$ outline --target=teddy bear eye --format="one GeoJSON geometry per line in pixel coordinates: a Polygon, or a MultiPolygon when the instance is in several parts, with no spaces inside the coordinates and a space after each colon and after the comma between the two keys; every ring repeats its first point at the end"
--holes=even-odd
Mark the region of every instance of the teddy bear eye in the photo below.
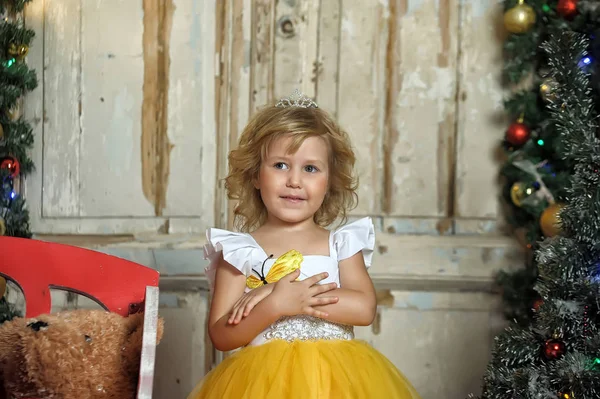
{"type": "Polygon", "coordinates": [[[85,341],[89,343],[90,341],[91,343],[92,339],[90,336],[86,335],[83,337],[85,337],[85,341]]]}

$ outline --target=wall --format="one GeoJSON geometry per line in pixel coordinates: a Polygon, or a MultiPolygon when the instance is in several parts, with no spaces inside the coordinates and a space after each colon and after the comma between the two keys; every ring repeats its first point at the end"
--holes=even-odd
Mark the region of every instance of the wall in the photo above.
{"type": "Polygon", "coordinates": [[[167,320],[167,334],[158,351],[157,397],[183,397],[196,381],[223,356],[212,350],[204,331],[208,302],[201,250],[207,226],[231,227],[231,208],[220,179],[226,175],[226,156],[251,113],[264,103],[290,94],[295,87],[314,97],[320,106],[335,114],[351,136],[358,155],[359,205],[351,217],[372,216],[377,228],[377,249],[371,274],[378,288],[379,312],[375,325],[356,332],[383,352],[413,380],[425,398],[459,398],[478,388],[494,334],[502,323],[492,285],[494,271],[521,266],[522,254],[512,239],[504,235],[498,199],[496,148],[506,125],[502,118],[501,57],[501,6],[492,1],[426,0],[359,1],[355,0],[234,0],[48,1],[32,1],[26,11],[26,22],[38,34],[27,60],[38,72],[41,84],[27,99],[24,115],[33,122],[36,139],[33,155],[38,169],[26,182],[26,194],[37,238],[81,245],[131,259],[161,270],[161,312],[167,320]]]}

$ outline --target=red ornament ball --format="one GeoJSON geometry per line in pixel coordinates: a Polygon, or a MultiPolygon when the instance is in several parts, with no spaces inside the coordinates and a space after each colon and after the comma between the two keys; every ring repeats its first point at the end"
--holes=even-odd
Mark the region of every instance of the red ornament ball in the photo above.
{"type": "Polygon", "coordinates": [[[559,0],[557,6],[557,13],[563,17],[568,19],[574,17],[577,13],[577,4],[578,0],[559,0]]]}
{"type": "Polygon", "coordinates": [[[18,161],[13,157],[8,157],[4,158],[0,164],[0,169],[6,169],[10,172],[9,173],[13,178],[19,175],[20,171],[20,165],[18,161]]]}
{"type": "Polygon", "coordinates": [[[529,140],[531,133],[530,129],[524,124],[519,122],[513,122],[509,127],[506,132],[506,141],[511,144],[515,146],[521,146],[525,144],[529,140]]]}
{"type": "Polygon", "coordinates": [[[554,339],[550,339],[545,342],[544,349],[544,354],[546,358],[550,360],[560,358],[564,354],[565,350],[565,345],[562,341],[554,339]]]}
{"type": "Polygon", "coordinates": [[[539,298],[534,301],[533,306],[534,311],[539,311],[540,306],[544,303],[543,299],[539,298]]]}

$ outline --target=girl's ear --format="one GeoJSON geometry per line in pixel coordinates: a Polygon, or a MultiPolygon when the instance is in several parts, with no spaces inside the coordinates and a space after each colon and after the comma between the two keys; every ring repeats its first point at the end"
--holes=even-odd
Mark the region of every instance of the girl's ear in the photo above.
{"type": "Polygon", "coordinates": [[[255,189],[260,190],[259,178],[258,175],[256,176],[252,179],[253,186],[254,184],[255,189]]]}

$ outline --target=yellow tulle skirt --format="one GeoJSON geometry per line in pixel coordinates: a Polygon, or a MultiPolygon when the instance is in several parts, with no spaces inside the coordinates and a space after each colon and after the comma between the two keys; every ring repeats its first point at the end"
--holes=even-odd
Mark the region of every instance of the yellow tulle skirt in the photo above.
{"type": "Polygon", "coordinates": [[[293,341],[274,340],[266,344],[244,348],[227,358],[204,378],[189,395],[187,399],[251,399],[288,399],[292,398],[313,399],[321,398],[394,399],[421,399],[410,383],[390,361],[366,342],[358,340],[293,341]]]}

